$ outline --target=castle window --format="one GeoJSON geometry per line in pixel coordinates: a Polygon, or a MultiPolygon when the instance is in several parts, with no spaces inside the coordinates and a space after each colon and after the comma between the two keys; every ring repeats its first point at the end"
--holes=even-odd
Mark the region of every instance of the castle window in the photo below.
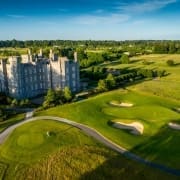
{"type": "Polygon", "coordinates": [[[73,73],[75,71],[75,67],[73,65],[72,69],[73,73]]]}
{"type": "Polygon", "coordinates": [[[72,79],[73,77],[75,80],[76,74],[74,72],[72,75],[72,79]]]}
{"type": "Polygon", "coordinates": [[[73,87],[77,86],[76,85],[76,81],[73,80],[73,87]]]}

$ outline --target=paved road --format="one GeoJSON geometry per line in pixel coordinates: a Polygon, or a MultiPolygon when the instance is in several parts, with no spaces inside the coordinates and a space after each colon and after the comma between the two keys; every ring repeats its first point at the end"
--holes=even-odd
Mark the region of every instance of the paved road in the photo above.
{"type": "MultiPolygon", "coordinates": [[[[105,145],[113,150],[122,154],[126,156],[127,158],[132,159],[147,165],[154,168],[159,169],[165,172],[178,176],[180,176],[180,170],[173,169],[160,164],[153,163],[138,156],[130,152],[126,149],[118,145],[105,137],[94,129],[82,124],[66,119],[58,117],[52,116],[41,116],[37,117],[25,116],[28,117],[24,121],[14,125],[8,128],[0,134],[0,144],[4,143],[4,142],[12,132],[14,129],[23,124],[34,121],[39,120],[43,120],[41,119],[48,120],[53,120],[57,121],[62,122],[75,127],[81,130],[85,133],[91,136],[105,145]]],[[[33,115],[33,113],[30,114],[33,115]]]]}

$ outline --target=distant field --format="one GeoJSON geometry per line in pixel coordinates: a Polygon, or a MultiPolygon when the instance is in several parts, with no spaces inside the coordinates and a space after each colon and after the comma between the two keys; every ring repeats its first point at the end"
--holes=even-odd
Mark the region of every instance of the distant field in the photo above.
{"type": "Polygon", "coordinates": [[[118,69],[129,68],[131,69],[136,68],[140,68],[153,69],[166,70],[169,75],[160,79],[149,81],[137,84],[136,86],[132,86],[133,91],[134,90],[152,93],[153,94],[174,99],[179,101],[180,99],[180,54],[163,54],[159,55],[157,54],[153,54],[151,55],[146,55],[134,57],[131,59],[132,63],[130,64],[125,64],[113,63],[106,65],[105,66],[105,67],[114,68],[120,68],[118,69]],[[174,61],[176,65],[172,67],[169,67],[166,63],[167,60],[174,60],[174,61]],[[149,65],[143,65],[144,60],[152,63],[149,65]]]}
{"type": "Polygon", "coordinates": [[[25,48],[0,48],[0,58],[7,58],[7,56],[5,55],[3,55],[4,50],[5,51],[10,55],[14,55],[14,53],[25,54],[27,54],[27,50],[29,49],[25,48]]]}
{"type": "Polygon", "coordinates": [[[180,122],[180,114],[174,111],[173,108],[180,108],[180,102],[172,101],[159,97],[151,95],[139,93],[133,91],[121,90],[117,90],[111,92],[105,93],[81,102],[63,106],[61,106],[37,113],[37,115],[54,115],[71,119],[72,120],[86,124],[96,129],[104,135],[109,138],[113,141],[123,146],[136,153],[141,155],[150,160],[166,164],[172,167],[180,168],[180,163],[179,165],[180,157],[176,154],[178,154],[180,150],[180,146],[175,146],[178,142],[180,137],[180,133],[177,131],[169,129],[167,124],[172,121],[176,121],[180,122]],[[114,128],[109,125],[108,122],[117,119],[124,122],[131,120],[132,122],[136,121],[141,122],[144,126],[144,134],[141,136],[135,136],[131,134],[126,131],[114,128]],[[115,107],[109,104],[112,100],[116,100],[122,102],[129,102],[134,104],[134,106],[130,108],[115,107]],[[172,138],[168,138],[170,135],[172,138]],[[166,139],[170,139],[167,142],[166,139]],[[174,156],[170,155],[174,153],[174,156]]]}
{"type": "Polygon", "coordinates": [[[23,125],[15,130],[6,142],[0,148],[0,177],[9,180],[15,179],[19,180],[30,179],[103,179],[126,179],[132,179],[135,177],[139,179],[155,179],[159,178],[168,179],[177,179],[176,177],[137,163],[122,156],[106,148],[88,136],[84,134],[79,130],[73,127],[57,122],[45,120],[42,120],[33,122],[23,125]]]}

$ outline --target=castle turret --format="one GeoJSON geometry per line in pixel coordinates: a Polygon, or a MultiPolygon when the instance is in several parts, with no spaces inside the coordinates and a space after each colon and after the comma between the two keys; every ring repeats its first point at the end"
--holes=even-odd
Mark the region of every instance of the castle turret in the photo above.
{"type": "Polygon", "coordinates": [[[78,60],[77,56],[77,52],[74,52],[74,61],[77,62],[78,60]]]}
{"type": "Polygon", "coordinates": [[[38,57],[43,57],[43,52],[41,48],[39,51],[38,57]]]}
{"type": "Polygon", "coordinates": [[[31,55],[31,49],[28,49],[28,55],[31,55]]]}
{"type": "Polygon", "coordinates": [[[52,52],[54,51],[51,49],[50,50],[49,59],[53,61],[57,61],[58,59],[58,55],[52,52]]]}

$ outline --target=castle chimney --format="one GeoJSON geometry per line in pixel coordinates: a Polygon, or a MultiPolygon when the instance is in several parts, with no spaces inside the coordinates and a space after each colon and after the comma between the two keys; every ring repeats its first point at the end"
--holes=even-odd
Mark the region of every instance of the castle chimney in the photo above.
{"type": "Polygon", "coordinates": [[[44,56],[43,55],[42,49],[40,49],[39,54],[40,57],[44,56]]]}
{"type": "Polygon", "coordinates": [[[78,61],[77,56],[77,52],[74,52],[74,61],[77,62],[78,61]]]}
{"type": "Polygon", "coordinates": [[[31,55],[31,49],[28,49],[28,55],[31,55]]]}

